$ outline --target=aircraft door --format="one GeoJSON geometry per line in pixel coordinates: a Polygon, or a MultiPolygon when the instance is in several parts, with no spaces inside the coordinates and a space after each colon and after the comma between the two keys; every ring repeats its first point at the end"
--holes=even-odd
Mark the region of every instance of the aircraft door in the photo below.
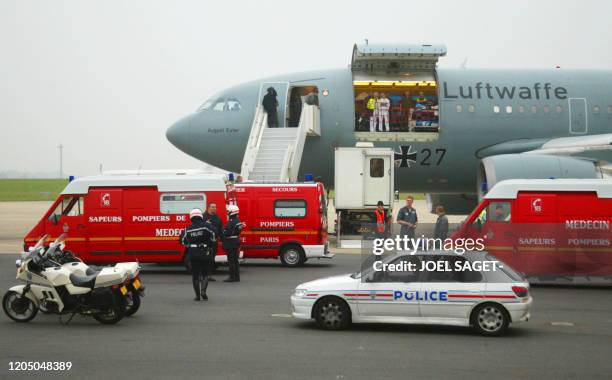
{"type": "Polygon", "coordinates": [[[585,98],[569,98],[570,133],[575,134],[586,134],[588,130],[588,122],[586,110],[587,107],[585,98]]]}
{"type": "Polygon", "coordinates": [[[376,155],[368,155],[366,156],[363,180],[364,182],[364,189],[365,205],[374,206],[381,200],[386,203],[387,203],[391,196],[391,170],[393,170],[391,166],[391,160],[390,156],[376,155]]]}
{"type": "Polygon", "coordinates": [[[277,94],[278,108],[277,107],[278,127],[281,128],[286,128],[286,117],[287,113],[286,111],[288,104],[287,98],[288,98],[289,82],[265,82],[260,85],[259,102],[260,106],[267,91],[267,89],[270,87],[274,88],[277,94]]]}

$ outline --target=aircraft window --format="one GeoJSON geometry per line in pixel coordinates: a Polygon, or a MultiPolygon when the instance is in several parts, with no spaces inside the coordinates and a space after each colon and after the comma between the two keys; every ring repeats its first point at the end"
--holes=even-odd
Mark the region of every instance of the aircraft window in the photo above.
{"type": "Polygon", "coordinates": [[[563,107],[561,105],[557,105],[556,108],[556,112],[558,113],[562,113],[563,111],[563,107]]]}
{"type": "Polygon", "coordinates": [[[456,111],[457,113],[461,113],[463,110],[463,106],[459,104],[457,105],[456,106],[456,111]]]}
{"type": "Polygon", "coordinates": [[[512,106],[506,106],[506,113],[510,114],[513,111],[512,106]]]}
{"type": "Polygon", "coordinates": [[[597,105],[596,104],[593,108],[593,113],[598,114],[600,113],[600,107],[597,105]]]}
{"type": "Polygon", "coordinates": [[[524,113],[525,109],[526,108],[522,105],[518,106],[518,112],[520,113],[524,113]]]}
{"type": "Polygon", "coordinates": [[[236,111],[240,111],[242,107],[240,102],[236,99],[234,98],[230,98],[227,100],[226,107],[228,109],[223,109],[232,112],[236,111]]]}
{"type": "Polygon", "coordinates": [[[547,105],[546,104],[543,108],[543,112],[547,114],[550,112],[550,107],[547,105]]]}
{"type": "Polygon", "coordinates": [[[213,111],[217,111],[221,112],[227,110],[226,107],[227,107],[226,104],[225,99],[221,98],[219,100],[218,98],[212,109],[213,111]]]}
{"type": "Polygon", "coordinates": [[[536,114],[538,111],[538,110],[537,106],[533,105],[535,106],[531,106],[531,112],[532,114],[536,114]]]}
{"type": "Polygon", "coordinates": [[[475,106],[472,104],[471,103],[468,107],[468,112],[472,113],[475,112],[475,106]]]}
{"type": "Polygon", "coordinates": [[[208,110],[213,105],[214,101],[214,99],[210,99],[208,100],[198,108],[198,111],[204,110],[208,110]]]}
{"type": "Polygon", "coordinates": [[[494,106],[493,107],[493,112],[495,113],[499,113],[500,111],[500,107],[496,105],[494,106]]]}

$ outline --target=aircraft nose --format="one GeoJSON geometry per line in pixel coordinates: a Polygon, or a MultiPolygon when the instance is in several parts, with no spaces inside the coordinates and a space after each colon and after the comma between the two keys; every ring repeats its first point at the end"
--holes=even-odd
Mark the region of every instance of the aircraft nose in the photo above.
{"type": "Polygon", "coordinates": [[[169,127],[166,132],[166,136],[168,140],[176,147],[182,151],[187,153],[187,152],[191,151],[192,138],[191,121],[191,117],[188,116],[179,120],[169,127]]]}

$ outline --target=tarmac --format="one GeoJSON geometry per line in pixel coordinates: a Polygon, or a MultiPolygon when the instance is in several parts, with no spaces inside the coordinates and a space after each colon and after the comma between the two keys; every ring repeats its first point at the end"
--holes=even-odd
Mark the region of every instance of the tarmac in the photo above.
{"type": "MultiPolygon", "coordinates": [[[[416,325],[354,325],[347,330],[334,332],[319,330],[313,322],[295,320],[290,315],[289,296],[298,284],[318,278],[357,271],[361,258],[347,250],[337,250],[337,255],[331,260],[310,260],[303,268],[284,268],[275,260],[250,261],[242,266],[241,283],[211,282],[208,302],[194,302],[190,276],[179,266],[142,265],[141,279],[146,288],[146,296],[138,313],[112,326],[101,325],[91,318],[77,317],[68,325],[61,325],[57,315],[38,314],[34,320],[25,324],[16,323],[0,315],[0,378],[40,377],[87,379],[178,379],[189,378],[224,379],[404,379],[408,378],[463,379],[513,379],[610,378],[612,366],[612,293],[608,288],[533,287],[534,305],[530,322],[512,325],[507,335],[497,338],[481,337],[468,328],[416,325]],[[9,363],[17,361],[70,361],[73,365],[69,372],[9,372],[9,363]]],[[[21,239],[49,206],[49,202],[0,203],[0,251],[7,254],[0,256],[0,289],[4,292],[16,283],[14,260],[21,247],[21,239]]],[[[219,281],[225,277],[225,267],[215,276],[219,281]]]]}

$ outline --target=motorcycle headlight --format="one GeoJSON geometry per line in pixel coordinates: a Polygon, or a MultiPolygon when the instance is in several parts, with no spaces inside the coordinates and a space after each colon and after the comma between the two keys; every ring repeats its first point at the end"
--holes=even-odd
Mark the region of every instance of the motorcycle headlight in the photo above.
{"type": "Polygon", "coordinates": [[[22,264],[22,260],[21,259],[17,259],[15,263],[16,267],[16,268],[20,268],[22,264]]]}
{"type": "Polygon", "coordinates": [[[307,291],[306,289],[298,289],[296,288],[294,292],[294,295],[297,297],[301,297],[305,296],[305,295],[307,291]]]}

